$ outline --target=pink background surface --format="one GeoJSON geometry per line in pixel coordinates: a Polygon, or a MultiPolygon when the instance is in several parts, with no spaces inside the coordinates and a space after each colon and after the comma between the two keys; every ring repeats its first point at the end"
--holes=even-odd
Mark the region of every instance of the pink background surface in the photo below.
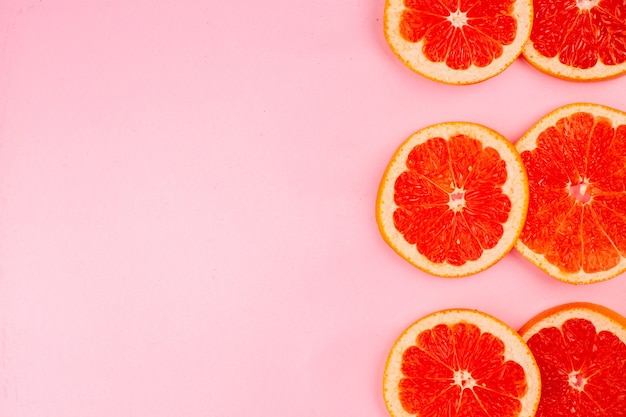
{"type": "Polygon", "coordinates": [[[468,278],[447,280],[425,275],[398,257],[381,239],[374,218],[375,194],[385,166],[398,145],[415,130],[440,121],[463,120],[486,124],[515,142],[537,119],[555,107],[575,101],[590,101],[626,110],[626,78],[591,84],[568,83],[540,73],[520,59],[498,77],[477,85],[456,88],[429,81],[407,70],[386,46],[382,31],[383,0],[237,2],[156,0],[26,1],[0,2],[0,417],[206,416],[388,416],[381,395],[381,373],[391,344],[410,323],[429,312],[450,307],[478,308],[517,328],[541,309],[574,300],[598,302],[625,314],[626,276],[584,288],[553,281],[513,251],[488,271],[468,278]]]}

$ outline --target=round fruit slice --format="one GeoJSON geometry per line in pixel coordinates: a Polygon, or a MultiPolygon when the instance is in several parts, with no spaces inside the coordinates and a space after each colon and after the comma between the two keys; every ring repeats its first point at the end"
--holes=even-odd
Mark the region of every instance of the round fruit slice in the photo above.
{"type": "Polygon", "coordinates": [[[532,417],[537,409],[541,388],[539,369],[530,351],[518,333],[496,318],[478,311],[462,309],[450,309],[431,314],[417,321],[405,331],[395,343],[388,357],[384,373],[383,389],[386,406],[392,417],[472,416],[477,417],[532,417]]]}
{"type": "Polygon", "coordinates": [[[466,276],[484,270],[498,261],[512,248],[523,226],[528,202],[527,181],[521,160],[514,147],[501,135],[481,125],[464,122],[450,122],[430,126],[415,133],[400,146],[390,162],[382,179],[377,198],[377,221],[383,238],[398,254],[417,267],[434,275],[446,277],[466,276]]]}
{"type": "Polygon", "coordinates": [[[621,417],[625,415],[626,401],[626,319],[615,312],[599,305],[587,303],[571,303],[547,310],[532,319],[521,328],[520,333],[534,355],[540,370],[542,383],[541,397],[536,417],[559,416],[584,417],[590,416],[621,417]]]}
{"type": "Polygon", "coordinates": [[[393,51],[408,67],[427,78],[450,84],[470,84],[485,80],[498,74],[506,68],[521,54],[524,44],[529,38],[532,22],[532,0],[498,0],[488,1],[466,0],[386,0],[384,19],[384,30],[387,41],[393,51]]]}
{"type": "Polygon", "coordinates": [[[516,144],[526,168],[530,190],[530,198],[526,222],[516,246],[521,254],[553,277],[565,282],[576,284],[586,284],[609,279],[626,270],[626,113],[599,105],[580,103],[562,107],[545,116],[526,133],[516,144]]]}
{"type": "Polygon", "coordinates": [[[534,0],[534,18],[530,40],[526,45],[523,52],[525,58],[534,66],[544,72],[560,78],[575,80],[598,80],[616,76],[626,72],[626,8],[623,0],[534,0]]]}

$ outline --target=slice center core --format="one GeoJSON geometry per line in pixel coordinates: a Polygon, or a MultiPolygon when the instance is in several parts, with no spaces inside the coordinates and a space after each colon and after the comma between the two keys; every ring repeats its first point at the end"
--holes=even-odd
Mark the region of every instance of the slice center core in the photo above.
{"type": "Polygon", "coordinates": [[[456,212],[462,211],[465,206],[464,190],[457,188],[450,194],[448,205],[450,209],[456,212]]]}
{"type": "Polygon", "coordinates": [[[582,203],[586,203],[591,200],[591,195],[589,191],[589,182],[586,180],[584,180],[579,183],[570,185],[569,188],[570,195],[575,196],[576,200],[582,203]]]}
{"type": "Polygon", "coordinates": [[[579,10],[584,11],[589,10],[594,7],[599,3],[599,0],[576,0],[577,8],[578,6],[579,10]]]}
{"type": "MultiPolygon", "coordinates": [[[[452,25],[452,26],[456,28],[460,28],[467,24],[467,17],[465,12],[461,12],[458,8],[455,12],[451,12],[447,19],[452,25]]],[[[592,0],[585,0],[588,1],[594,1],[592,0]]]]}
{"type": "Polygon", "coordinates": [[[458,385],[462,389],[472,389],[476,385],[476,381],[472,377],[469,371],[465,370],[456,370],[454,374],[453,381],[454,379],[454,384],[458,385]]]}
{"type": "Polygon", "coordinates": [[[585,378],[577,371],[573,371],[569,374],[568,379],[569,385],[573,388],[579,391],[583,391],[586,383],[587,382],[585,378]]]}

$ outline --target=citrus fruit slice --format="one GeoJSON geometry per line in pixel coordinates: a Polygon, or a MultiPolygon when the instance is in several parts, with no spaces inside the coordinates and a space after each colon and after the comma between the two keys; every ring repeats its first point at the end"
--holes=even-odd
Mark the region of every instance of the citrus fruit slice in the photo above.
{"type": "Polygon", "coordinates": [[[530,193],[526,222],[516,246],[517,250],[526,258],[554,277],[562,281],[575,284],[586,284],[609,279],[626,270],[626,113],[600,105],[580,103],[558,108],[540,120],[516,143],[527,171],[530,193]]]}
{"type": "Polygon", "coordinates": [[[528,40],[532,24],[532,0],[497,0],[489,1],[467,0],[386,0],[384,15],[384,31],[386,39],[393,52],[412,70],[428,78],[450,84],[470,84],[482,81],[498,74],[506,68],[521,54],[524,44],[528,40]]]}
{"type": "Polygon", "coordinates": [[[496,318],[478,311],[465,309],[450,309],[434,313],[422,318],[409,327],[399,338],[392,347],[385,366],[383,382],[384,401],[392,417],[453,417],[460,416],[487,417],[532,417],[537,409],[541,388],[540,373],[532,354],[518,333],[496,318]]]}
{"type": "Polygon", "coordinates": [[[597,80],[613,77],[626,72],[626,8],[623,0],[534,0],[534,19],[530,39],[524,48],[523,55],[532,65],[544,72],[563,79],[580,80],[597,80]]]}
{"type": "Polygon", "coordinates": [[[541,373],[542,387],[541,397],[536,417],[558,416],[585,417],[590,416],[617,417],[626,415],[626,323],[626,319],[615,312],[605,307],[589,303],[570,303],[550,309],[536,316],[523,326],[520,332],[535,357],[541,373]]]}
{"type": "Polygon", "coordinates": [[[481,125],[465,122],[449,122],[434,125],[420,130],[407,139],[396,152],[385,171],[379,189],[376,206],[377,220],[383,238],[398,254],[420,269],[434,275],[446,277],[466,276],[484,270],[498,261],[512,248],[523,226],[528,202],[527,181],[521,160],[514,147],[498,133],[481,125]]]}

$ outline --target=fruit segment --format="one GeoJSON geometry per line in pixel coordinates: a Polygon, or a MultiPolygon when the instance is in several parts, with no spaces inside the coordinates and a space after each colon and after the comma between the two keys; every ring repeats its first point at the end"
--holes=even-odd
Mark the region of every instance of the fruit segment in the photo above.
{"type": "Polygon", "coordinates": [[[472,310],[452,309],[434,313],[419,320],[403,333],[391,350],[385,369],[384,384],[385,401],[392,417],[424,416],[529,417],[533,415],[538,404],[540,388],[539,371],[530,351],[518,334],[500,321],[484,313],[472,310]]]}
{"type": "Polygon", "coordinates": [[[626,319],[617,313],[604,307],[588,303],[572,303],[553,308],[534,317],[521,329],[520,333],[533,353],[541,372],[542,386],[542,393],[536,417],[569,416],[575,417],[598,416],[614,417],[623,416],[626,409],[626,380],[623,376],[626,371],[626,319]]]}
{"type": "Polygon", "coordinates": [[[528,195],[525,173],[519,156],[512,145],[496,132],[479,125],[468,123],[446,123],[426,128],[416,133],[402,145],[390,163],[381,182],[377,203],[377,219],[383,237],[396,252],[419,268],[438,276],[462,276],[471,274],[491,266],[511,249],[520,232],[525,217],[528,195]]]}
{"type": "Polygon", "coordinates": [[[516,37],[517,21],[512,15],[514,0],[503,0],[483,3],[465,0],[458,3],[454,2],[447,4],[436,1],[414,1],[405,1],[406,8],[402,14],[399,25],[400,34],[405,40],[416,43],[424,40],[423,52],[431,62],[445,62],[448,67],[455,69],[468,69],[472,64],[483,68],[502,55],[503,45],[510,45],[516,37]]]}
{"type": "Polygon", "coordinates": [[[507,221],[511,206],[510,199],[500,191],[507,178],[506,165],[493,148],[483,148],[480,141],[458,134],[447,141],[441,138],[435,138],[415,147],[410,153],[406,164],[408,169],[395,181],[395,202],[398,207],[394,213],[395,226],[408,242],[416,244],[418,251],[426,256],[430,261],[438,263],[447,262],[453,265],[461,266],[469,260],[477,260],[484,250],[493,248],[504,234],[502,224],[507,221]]]}
{"type": "Polygon", "coordinates": [[[626,270],[626,114],[613,109],[592,104],[575,104],[558,109],[544,118],[519,140],[516,145],[521,155],[528,177],[530,196],[526,221],[516,247],[526,257],[556,278],[573,283],[589,283],[608,279],[626,270]]]}
{"type": "Polygon", "coordinates": [[[452,84],[469,84],[479,82],[494,76],[509,66],[522,51],[524,44],[529,37],[532,18],[532,0],[500,0],[488,1],[466,0],[455,1],[441,0],[387,0],[385,7],[385,36],[391,48],[402,61],[411,69],[431,79],[452,84]]]}
{"type": "Polygon", "coordinates": [[[530,63],[545,72],[558,77],[576,80],[590,80],[606,78],[622,74],[626,71],[626,9],[622,0],[534,0],[534,18],[530,39],[523,52],[530,63]]]}

